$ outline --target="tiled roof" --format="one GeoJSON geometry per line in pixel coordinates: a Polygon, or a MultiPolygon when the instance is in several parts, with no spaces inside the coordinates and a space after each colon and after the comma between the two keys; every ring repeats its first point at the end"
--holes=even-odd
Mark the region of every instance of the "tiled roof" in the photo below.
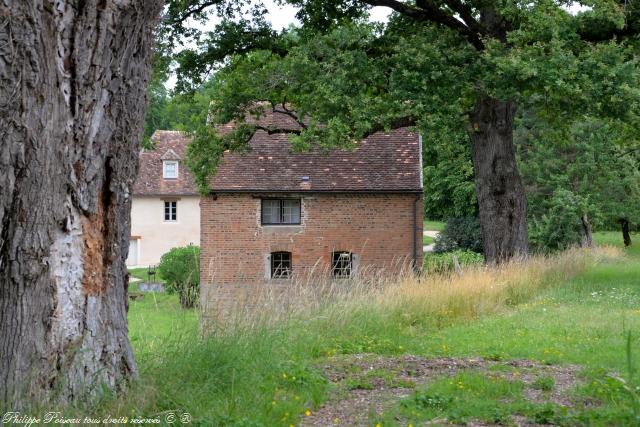
{"type": "MultiPolygon", "coordinates": [[[[211,183],[211,188],[213,192],[246,191],[346,191],[420,191],[422,187],[421,178],[421,149],[418,134],[405,127],[385,133],[379,132],[357,143],[354,150],[333,149],[328,151],[313,150],[309,152],[294,152],[286,134],[271,134],[258,129],[250,142],[251,150],[245,154],[226,152],[211,183]]],[[[282,113],[269,113],[260,119],[260,125],[267,127],[297,128],[296,122],[282,113]]],[[[221,130],[229,129],[228,125],[221,130]]]]}
{"type": "Polygon", "coordinates": [[[139,173],[134,186],[133,194],[137,196],[154,196],[159,195],[166,196],[197,195],[197,189],[192,175],[184,161],[186,157],[186,149],[190,139],[181,132],[157,130],[151,138],[155,144],[154,150],[143,150],[140,154],[139,160],[140,164],[139,173]],[[163,179],[163,160],[179,160],[178,179],[163,179]]]}

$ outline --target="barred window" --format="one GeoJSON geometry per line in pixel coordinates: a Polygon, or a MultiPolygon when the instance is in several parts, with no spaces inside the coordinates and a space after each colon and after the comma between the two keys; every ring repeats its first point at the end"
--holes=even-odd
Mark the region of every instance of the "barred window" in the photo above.
{"type": "Polygon", "coordinates": [[[271,278],[275,279],[282,278],[291,278],[292,262],[292,257],[290,252],[272,252],[271,255],[271,278]]]}
{"type": "Polygon", "coordinates": [[[301,204],[299,199],[262,199],[262,214],[261,223],[264,225],[296,225],[300,224],[301,212],[301,204]]]}
{"type": "Polygon", "coordinates": [[[337,251],[332,253],[332,273],[333,277],[340,278],[347,278],[351,277],[353,266],[353,257],[352,253],[344,251],[337,251]]]}

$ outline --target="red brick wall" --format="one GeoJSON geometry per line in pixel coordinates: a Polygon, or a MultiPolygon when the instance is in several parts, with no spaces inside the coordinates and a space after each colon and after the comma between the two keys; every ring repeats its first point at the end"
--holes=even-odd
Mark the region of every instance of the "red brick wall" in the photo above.
{"type": "Polygon", "coordinates": [[[360,271],[382,269],[392,275],[402,263],[406,266],[413,259],[414,243],[415,238],[419,266],[422,259],[422,197],[416,200],[416,194],[388,194],[354,195],[314,194],[301,196],[301,226],[261,226],[260,221],[261,198],[246,194],[234,194],[201,198],[201,279],[204,300],[210,287],[230,288],[259,286],[265,279],[265,256],[274,251],[287,251],[292,253],[292,266],[295,276],[310,271],[329,270],[333,251],[349,251],[358,255],[360,271]],[[414,215],[418,231],[414,231],[414,215]]]}

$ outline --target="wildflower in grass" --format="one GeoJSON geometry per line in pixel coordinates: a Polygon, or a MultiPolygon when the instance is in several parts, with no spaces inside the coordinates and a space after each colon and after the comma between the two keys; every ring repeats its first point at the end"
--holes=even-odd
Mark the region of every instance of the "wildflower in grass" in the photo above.
{"type": "Polygon", "coordinates": [[[305,416],[311,416],[312,412],[308,409],[306,410],[305,411],[305,416]]]}

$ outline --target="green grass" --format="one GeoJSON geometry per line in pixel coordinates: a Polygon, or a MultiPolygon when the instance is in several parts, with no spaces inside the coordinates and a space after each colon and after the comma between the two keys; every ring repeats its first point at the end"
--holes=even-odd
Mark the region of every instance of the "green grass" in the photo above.
{"type": "MultiPolygon", "coordinates": [[[[598,405],[567,410],[547,405],[530,405],[522,399],[522,385],[503,381],[487,382],[486,373],[462,372],[456,378],[442,377],[425,387],[418,387],[412,395],[395,403],[379,421],[383,425],[404,425],[397,420],[412,420],[415,425],[443,417],[460,423],[475,418],[491,422],[507,422],[516,414],[539,422],[548,421],[572,425],[627,425],[632,422],[633,401],[619,383],[608,376],[611,371],[628,378],[627,360],[625,356],[625,331],[632,331],[632,366],[640,369],[640,252],[638,246],[633,246],[622,259],[608,261],[592,266],[575,277],[541,288],[538,294],[490,314],[461,318],[451,317],[439,318],[369,306],[347,312],[321,311],[313,316],[294,318],[278,326],[216,331],[207,338],[200,337],[197,312],[180,310],[176,295],[148,294],[142,300],[131,302],[129,314],[130,335],[141,373],[140,380],[129,394],[120,398],[106,398],[94,409],[95,413],[152,415],[171,410],[189,412],[198,425],[269,426],[295,426],[307,411],[313,411],[335,392],[320,370],[329,356],[368,353],[387,355],[412,354],[427,357],[454,356],[483,357],[494,360],[530,359],[549,364],[575,364],[581,366],[585,385],[571,392],[598,405]]],[[[596,233],[598,243],[621,245],[619,233],[596,233]]],[[[550,381],[540,380],[540,389],[554,387],[550,381]]],[[[351,386],[367,388],[367,380],[351,386]]],[[[634,245],[640,245],[640,235],[634,234],[634,245]]]]}
{"type": "Polygon", "coordinates": [[[440,221],[430,220],[425,220],[423,223],[423,228],[424,230],[443,231],[444,229],[444,222],[440,221]]]}
{"type": "Polygon", "coordinates": [[[520,381],[508,381],[495,376],[469,372],[465,372],[451,377],[445,377],[438,379],[426,386],[414,391],[411,396],[400,400],[397,410],[387,413],[385,417],[377,421],[382,425],[393,425],[398,418],[407,419],[409,423],[418,425],[427,421],[438,419],[463,424],[472,419],[477,419],[490,423],[510,423],[512,413],[532,412],[528,403],[523,396],[524,384],[520,381]]]}
{"type": "MultiPolygon", "coordinates": [[[[141,280],[146,281],[148,280],[148,268],[136,268],[128,269],[129,272],[131,276],[137,278],[141,280]]],[[[156,269],[155,281],[162,282],[164,281],[159,271],[156,269]]]]}
{"type": "Polygon", "coordinates": [[[429,245],[435,243],[435,239],[434,238],[429,236],[424,236],[423,234],[423,244],[425,245],[429,245]]]}

